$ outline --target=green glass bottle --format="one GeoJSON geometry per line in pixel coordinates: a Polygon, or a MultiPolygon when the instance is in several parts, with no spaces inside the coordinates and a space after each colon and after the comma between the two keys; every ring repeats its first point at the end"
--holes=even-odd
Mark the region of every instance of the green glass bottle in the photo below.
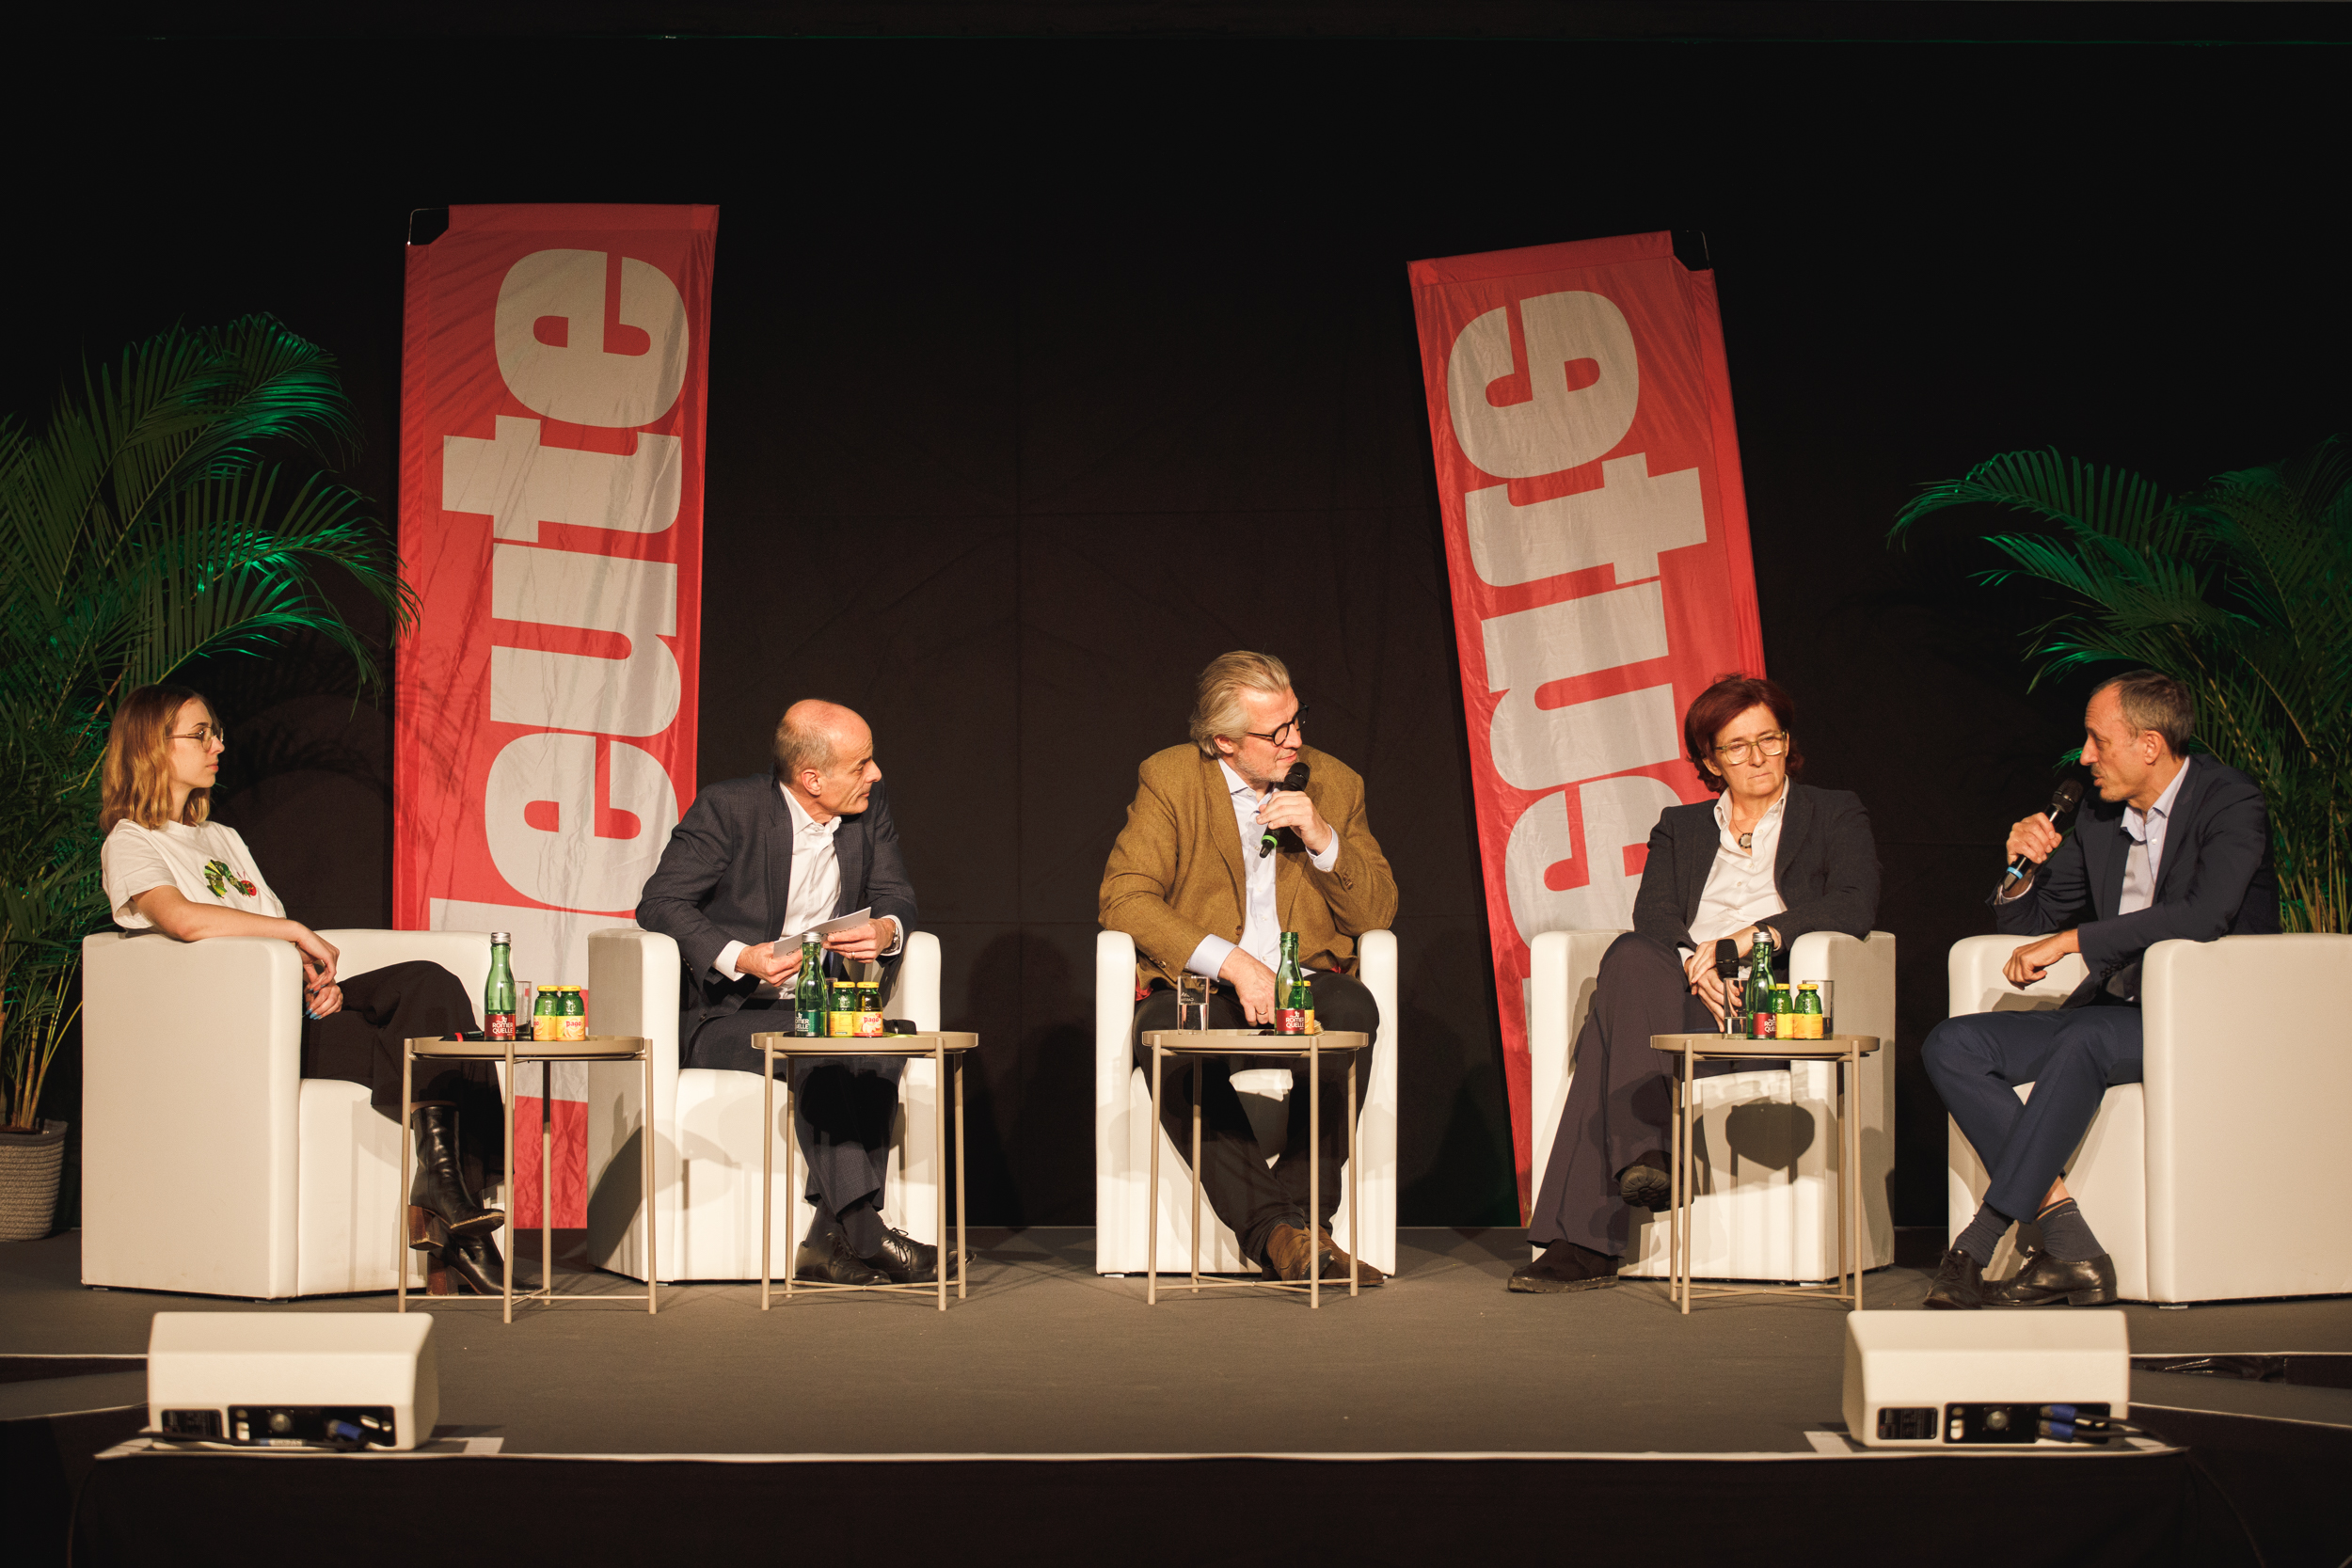
{"type": "Polygon", "coordinates": [[[1311,993],[1298,960],[1298,932],[1285,931],[1280,934],[1279,958],[1275,978],[1276,1028],[1278,1034],[1288,1036],[1305,1035],[1311,1010],[1311,993]]]}
{"type": "Polygon", "coordinates": [[[801,965],[795,988],[795,1034],[804,1037],[817,1037],[825,1034],[826,1001],[819,943],[813,938],[803,941],[801,956],[801,965]]]}
{"type": "Polygon", "coordinates": [[[487,1037],[494,1040],[510,1040],[516,1037],[516,991],[510,962],[511,933],[494,932],[491,936],[491,958],[485,988],[484,1011],[487,1037]]]}
{"type": "Polygon", "coordinates": [[[1758,928],[1750,955],[1751,966],[1743,1001],[1743,1010],[1747,1016],[1749,1039],[1777,1038],[1777,1018],[1772,968],[1772,945],[1769,930],[1758,928]]]}

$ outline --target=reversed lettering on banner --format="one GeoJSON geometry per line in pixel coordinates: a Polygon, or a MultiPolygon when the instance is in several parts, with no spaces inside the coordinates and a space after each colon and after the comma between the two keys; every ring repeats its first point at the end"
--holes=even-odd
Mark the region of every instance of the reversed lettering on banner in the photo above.
{"type": "MultiPolygon", "coordinates": [[[[1627,928],[1641,879],[1640,851],[1663,808],[1707,795],[1682,752],[1681,712],[1721,673],[1762,670],[1743,499],[1711,274],[1685,270],[1663,233],[1413,263],[1411,268],[1454,610],[1499,997],[1523,996],[1530,942],[1543,931],[1627,928]]],[[[1526,1016],[1507,1006],[1502,1021],[1523,1206],[1530,1194],[1526,1016]]]]}
{"type": "MultiPolygon", "coordinates": [[[[421,614],[400,650],[396,699],[394,921],[403,927],[511,930],[516,977],[529,984],[584,984],[587,932],[626,923],[694,787],[707,339],[716,210],[704,207],[457,207],[439,240],[409,248],[404,363],[401,548],[421,614]]],[[[557,1165],[558,1225],[584,1224],[583,1195],[562,1190],[568,1161],[557,1165]]],[[[576,1100],[585,1089],[577,1075],[556,1075],[548,1096],[576,1100]]],[[[512,1196],[528,1213],[536,1196],[512,1196]]]]}

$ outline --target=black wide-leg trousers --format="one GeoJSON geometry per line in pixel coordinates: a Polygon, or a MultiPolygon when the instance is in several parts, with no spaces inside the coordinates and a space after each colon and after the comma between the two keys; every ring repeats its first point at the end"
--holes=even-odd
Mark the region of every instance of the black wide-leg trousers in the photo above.
{"type": "MultiPolygon", "coordinates": [[[[370,1087],[372,1107],[396,1123],[401,1114],[405,1040],[440,1037],[478,1025],[466,988],[450,972],[430,961],[408,961],[339,978],[343,1006],[326,1018],[304,1020],[301,1048],[301,1077],[357,1083],[370,1087]]],[[[495,1065],[485,1060],[421,1065],[411,1091],[416,1101],[449,1101],[457,1108],[461,1156],[467,1163],[466,1177],[478,1190],[486,1174],[503,1170],[503,1107],[495,1065]]]]}
{"type": "MultiPolygon", "coordinates": [[[[882,1210],[900,1080],[907,1057],[845,1054],[792,1057],[787,1064],[794,1102],[795,1132],[808,1173],[804,1191],[818,1212],[811,1235],[821,1233],[836,1218],[863,1206],[882,1210]]],[[[790,1030],[792,1018],[790,999],[753,999],[734,1012],[697,1022],[690,1013],[684,1024],[691,1032],[686,1066],[760,1073],[762,1055],[751,1043],[754,1034],[790,1030]]]]}
{"type": "MultiPolygon", "coordinates": [[[[1565,1241],[1613,1257],[1625,1253],[1633,1212],[1619,1196],[1618,1174],[1646,1154],[1666,1152],[1669,1148],[1673,1077],[1680,1060],[1650,1048],[1652,1035],[1718,1032],[1719,1025],[1703,1002],[1691,993],[1680,952],[1639,932],[1618,936],[1602,958],[1587,1018],[1575,1042],[1569,1092],[1529,1220],[1529,1240],[1542,1246],[1565,1241]]],[[[1787,1066],[1782,1061],[1697,1063],[1698,1077],[1787,1066]]]]}
{"type": "MultiPolygon", "coordinates": [[[[1162,1124],[1182,1159],[1191,1158],[1193,1076],[1200,1073],[1201,1110],[1200,1187],[1219,1220],[1234,1232],[1247,1258],[1263,1262],[1265,1242],[1278,1223],[1305,1228],[1311,1157],[1319,1166],[1321,1210],[1316,1226],[1327,1230],[1341,1200],[1348,1135],[1343,1101],[1327,1106],[1321,1118],[1319,1146],[1310,1154],[1306,1064],[1285,1058],[1202,1057],[1164,1056],[1162,1069],[1162,1124]],[[1287,1133],[1283,1150],[1270,1168],[1229,1075],[1233,1067],[1280,1067],[1292,1069],[1294,1089],[1287,1099],[1287,1133]]],[[[1327,1030],[1378,1034],[1378,1005],[1359,980],[1337,973],[1311,973],[1317,1021],[1327,1030]]],[[[1143,1032],[1179,1027],[1179,1001],[1173,989],[1156,989],[1136,1006],[1131,1043],[1135,1063],[1149,1075],[1152,1052],[1139,1040],[1143,1032]]],[[[1209,1027],[1216,1029],[1249,1028],[1233,988],[1219,981],[1211,995],[1209,1027]]],[[[1341,1054],[1324,1064],[1324,1095],[1343,1094],[1348,1058],[1341,1054]]],[[[1358,1113],[1368,1094],[1372,1053],[1359,1056],[1358,1113]]]]}

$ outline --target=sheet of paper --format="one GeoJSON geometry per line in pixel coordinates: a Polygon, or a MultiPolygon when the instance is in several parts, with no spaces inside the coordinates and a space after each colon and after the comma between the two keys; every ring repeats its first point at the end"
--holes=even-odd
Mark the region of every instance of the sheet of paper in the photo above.
{"type": "Polygon", "coordinates": [[[818,924],[807,931],[781,940],[784,945],[796,947],[810,937],[821,938],[827,935],[853,928],[868,923],[871,918],[870,907],[818,924]]]}

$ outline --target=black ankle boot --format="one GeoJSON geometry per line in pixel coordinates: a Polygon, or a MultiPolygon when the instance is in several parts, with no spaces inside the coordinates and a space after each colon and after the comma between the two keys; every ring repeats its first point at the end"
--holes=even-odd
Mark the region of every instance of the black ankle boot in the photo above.
{"type": "Polygon", "coordinates": [[[425,1103],[417,1105],[415,1136],[418,1165],[409,1196],[410,1246],[421,1250],[441,1246],[453,1236],[468,1236],[496,1228],[504,1219],[502,1212],[482,1207],[466,1188],[459,1162],[455,1108],[448,1103],[425,1103]]]}
{"type": "MultiPolygon", "coordinates": [[[[453,1236],[438,1252],[439,1261],[446,1266],[449,1275],[478,1295],[500,1296],[503,1294],[504,1261],[489,1231],[453,1236]]],[[[522,1279],[516,1278],[516,1290],[523,1289],[522,1279]]]]}

